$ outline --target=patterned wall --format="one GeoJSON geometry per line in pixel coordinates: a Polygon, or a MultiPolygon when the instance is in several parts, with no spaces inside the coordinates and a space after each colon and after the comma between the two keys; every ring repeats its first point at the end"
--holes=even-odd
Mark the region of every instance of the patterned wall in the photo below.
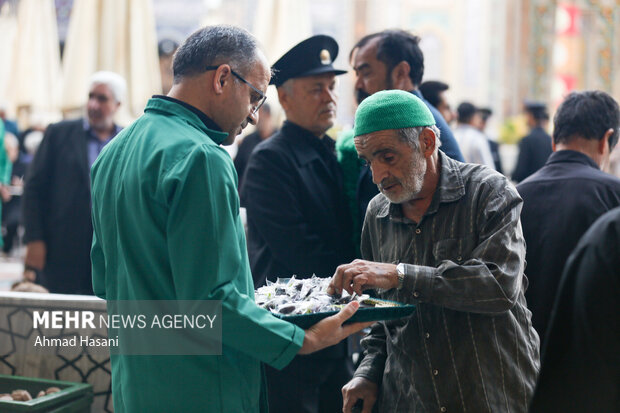
{"type": "Polygon", "coordinates": [[[73,351],[61,348],[51,349],[45,352],[34,350],[32,344],[35,336],[45,336],[49,338],[66,337],[77,335],[86,335],[95,336],[92,331],[72,329],[64,329],[59,333],[50,334],[41,328],[33,329],[33,310],[89,310],[99,314],[105,314],[105,302],[92,297],[83,299],[77,296],[70,302],[46,298],[55,295],[28,293],[14,293],[0,292],[0,374],[4,374],[66,381],[90,383],[93,387],[94,399],[91,412],[114,412],[111,393],[110,358],[107,350],[95,350],[85,347],[78,351],[73,351]]]}

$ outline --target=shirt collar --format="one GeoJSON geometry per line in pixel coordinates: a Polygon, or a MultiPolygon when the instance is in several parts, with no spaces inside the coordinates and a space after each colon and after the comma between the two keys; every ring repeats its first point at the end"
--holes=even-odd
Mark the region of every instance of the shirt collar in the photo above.
{"type": "Polygon", "coordinates": [[[552,153],[549,157],[546,163],[548,164],[572,162],[587,165],[596,169],[600,169],[596,162],[592,158],[585,154],[577,151],[569,150],[561,150],[552,153]]]}
{"type": "Polygon", "coordinates": [[[178,99],[163,95],[154,95],[151,97],[167,100],[181,105],[196,114],[205,125],[208,129],[221,132],[223,130],[216,123],[203,112],[197,108],[185,102],[178,99]]]}
{"type": "Polygon", "coordinates": [[[176,99],[162,96],[156,96],[149,99],[144,112],[149,112],[153,111],[162,113],[168,116],[176,116],[180,117],[189,124],[205,133],[212,141],[219,145],[228,137],[228,133],[222,131],[217,129],[212,129],[204,122],[204,118],[210,119],[205,114],[192,106],[176,99]]]}
{"type": "MultiPolygon", "coordinates": [[[[91,138],[99,140],[99,139],[92,129],[88,121],[88,117],[84,117],[83,120],[83,127],[85,132],[87,132],[87,137],[91,138]]],[[[108,141],[117,135],[122,129],[123,128],[116,124],[113,124],[114,128],[114,131],[106,141],[108,141]]]]}
{"type": "MultiPolygon", "coordinates": [[[[438,153],[440,168],[438,184],[429,207],[424,216],[436,213],[441,203],[455,202],[462,198],[465,194],[465,187],[463,179],[458,163],[447,156],[440,149],[438,153]]],[[[389,217],[393,220],[402,222],[407,220],[402,213],[402,208],[400,204],[394,204],[390,202],[386,202],[378,212],[377,217],[382,218],[389,217]]]]}

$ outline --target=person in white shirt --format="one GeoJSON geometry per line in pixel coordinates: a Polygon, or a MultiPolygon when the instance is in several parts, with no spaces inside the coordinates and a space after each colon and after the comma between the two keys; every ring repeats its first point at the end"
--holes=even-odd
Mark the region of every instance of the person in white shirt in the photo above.
{"type": "Polygon", "coordinates": [[[486,165],[493,169],[496,169],[491,151],[485,135],[478,130],[477,125],[481,121],[480,115],[474,105],[468,102],[463,102],[457,107],[458,120],[458,124],[454,131],[454,135],[458,143],[466,162],[471,163],[486,165]]]}

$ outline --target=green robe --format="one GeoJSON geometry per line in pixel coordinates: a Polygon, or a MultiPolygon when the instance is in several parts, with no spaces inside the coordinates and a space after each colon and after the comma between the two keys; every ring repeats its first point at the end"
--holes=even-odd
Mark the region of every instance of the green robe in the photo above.
{"type": "Polygon", "coordinates": [[[104,148],[91,170],[94,236],[91,254],[94,293],[107,300],[222,300],[222,356],[112,356],[112,388],[115,412],[248,412],[267,411],[263,397],[261,361],[279,369],[288,364],[301,347],[304,337],[302,329],[274,317],[254,304],[254,289],[247,256],[245,234],[240,218],[236,173],[230,156],[219,145],[228,134],[208,129],[196,114],[177,103],[155,97],[147,103],[144,115],[124,130],[104,148]]]}

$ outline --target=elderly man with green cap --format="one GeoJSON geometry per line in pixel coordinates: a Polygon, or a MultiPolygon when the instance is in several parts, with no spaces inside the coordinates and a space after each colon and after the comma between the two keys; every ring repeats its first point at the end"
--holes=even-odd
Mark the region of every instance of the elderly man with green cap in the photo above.
{"type": "Polygon", "coordinates": [[[420,99],[404,91],[382,91],[360,103],[355,118],[355,143],[359,156],[370,165],[374,182],[381,192],[370,202],[364,222],[361,244],[362,259],[338,267],[329,289],[331,293],[375,289],[384,298],[418,305],[411,317],[373,324],[369,335],[362,341],[364,357],[353,378],[343,389],[345,412],[350,412],[354,404],[363,399],[363,412],[370,412],[376,402],[379,412],[527,412],[539,367],[539,338],[532,326],[524,295],[528,283],[524,273],[525,245],[519,219],[522,201],[514,186],[502,175],[488,168],[454,161],[438,150],[439,132],[431,113],[420,99]]]}

